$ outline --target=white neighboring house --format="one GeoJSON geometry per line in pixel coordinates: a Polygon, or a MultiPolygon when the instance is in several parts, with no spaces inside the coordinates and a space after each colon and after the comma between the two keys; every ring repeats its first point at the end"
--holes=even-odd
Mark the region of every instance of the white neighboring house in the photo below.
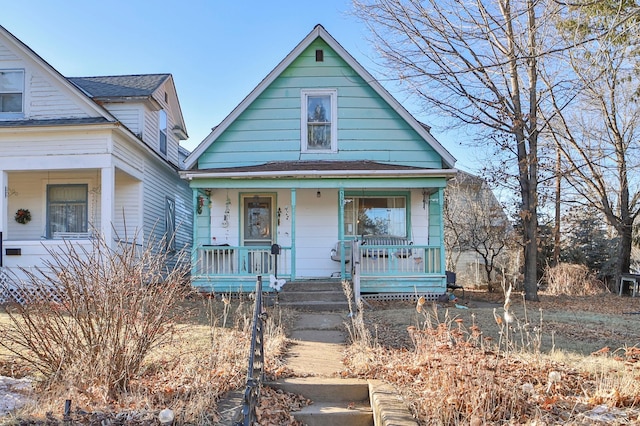
{"type": "Polygon", "coordinates": [[[0,192],[0,222],[1,242],[0,259],[4,268],[41,266],[49,248],[54,248],[71,239],[80,244],[89,244],[93,232],[100,232],[111,245],[117,239],[138,237],[138,244],[149,239],[158,240],[166,234],[175,238],[170,250],[190,247],[193,197],[188,185],[177,175],[186,153],[178,144],[188,137],[172,76],[167,74],[66,78],[0,25],[0,192]],[[19,211],[28,210],[31,219],[18,221],[19,211]]]}
{"type": "Polygon", "coordinates": [[[493,261],[492,281],[496,279],[502,268],[506,267],[506,261],[509,255],[508,239],[513,230],[505,211],[486,181],[481,177],[458,170],[455,177],[449,181],[445,193],[445,219],[444,224],[447,269],[456,273],[457,284],[469,287],[484,287],[488,282],[485,267],[487,263],[481,252],[489,259],[495,254],[493,261]]]}

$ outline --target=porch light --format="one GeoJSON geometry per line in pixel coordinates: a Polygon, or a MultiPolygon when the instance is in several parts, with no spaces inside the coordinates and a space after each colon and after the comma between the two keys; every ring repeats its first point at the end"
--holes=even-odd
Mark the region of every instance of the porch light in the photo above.
{"type": "Polygon", "coordinates": [[[319,189],[316,194],[317,198],[321,198],[321,192],[319,189]]]}

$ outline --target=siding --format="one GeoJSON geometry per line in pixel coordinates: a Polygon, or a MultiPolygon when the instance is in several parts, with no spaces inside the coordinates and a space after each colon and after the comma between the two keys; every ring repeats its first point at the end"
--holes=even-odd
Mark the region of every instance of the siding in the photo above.
{"type": "MultiPolygon", "coordinates": [[[[165,92],[169,93],[168,81],[154,93],[153,98],[160,104],[167,114],[167,150],[166,159],[175,165],[179,165],[179,156],[178,151],[179,141],[175,136],[172,130],[175,124],[175,119],[172,113],[172,109],[165,101],[164,96],[165,92]]],[[[143,115],[144,113],[143,124],[143,140],[157,152],[160,153],[159,146],[159,112],[152,110],[144,106],[143,115]]]]}
{"type": "Polygon", "coordinates": [[[105,108],[123,124],[135,134],[142,134],[142,123],[144,120],[144,113],[142,105],[138,104],[104,104],[105,108]]]}
{"type": "Polygon", "coordinates": [[[322,197],[317,199],[315,190],[298,190],[296,196],[296,276],[301,277],[327,277],[340,269],[339,263],[331,260],[330,253],[338,239],[338,195],[337,191],[322,190],[322,197]]]}
{"type": "Polygon", "coordinates": [[[326,45],[324,41],[319,39],[314,42],[262,92],[258,98],[230,125],[198,160],[198,168],[242,166],[273,161],[316,160],[371,160],[381,162],[431,168],[442,168],[441,158],[365,81],[326,45]],[[301,89],[338,89],[338,153],[301,153],[301,89]],[[324,63],[315,63],[315,49],[325,50],[324,63]]]}
{"type": "Polygon", "coordinates": [[[15,61],[19,60],[19,57],[14,54],[12,50],[9,49],[7,45],[5,45],[0,39],[0,69],[2,66],[2,61],[15,61]]]}
{"type": "Polygon", "coordinates": [[[0,158],[15,157],[35,157],[39,156],[48,158],[50,162],[49,166],[54,167],[55,156],[68,156],[72,155],[76,156],[96,154],[105,154],[109,152],[109,135],[107,131],[97,134],[93,134],[77,132],[69,132],[63,135],[31,132],[12,136],[6,133],[0,137],[0,158]]]}
{"type": "Polygon", "coordinates": [[[6,238],[10,240],[39,240],[46,235],[46,188],[48,184],[87,183],[89,188],[88,211],[88,221],[98,229],[100,225],[100,195],[98,189],[100,185],[99,171],[57,172],[41,172],[18,172],[8,173],[8,187],[13,195],[8,197],[7,208],[8,217],[6,238]],[[30,210],[32,217],[31,223],[23,224],[17,223],[14,219],[15,212],[20,208],[30,210]]]}
{"type": "Polygon", "coordinates": [[[117,169],[116,174],[116,181],[113,223],[115,233],[114,237],[128,241],[132,241],[134,237],[142,237],[141,232],[142,232],[140,219],[142,213],[141,211],[140,200],[142,188],[142,183],[136,179],[117,169]]]}
{"type": "Polygon", "coordinates": [[[170,197],[175,201],[176,215],[176,246],[179,250],[184,247],[189,247],[192,237],[192,223],[193,217],[192,192],[187,183],[179,178],[177,172],[170,173],[167,166],[154,160],[146,162],[143,187],[144,201],[144,223],[145,235],[155,240],[159,240],[165,235],[165,198],[170,197]]]}
{"type": "MultiPolygon", "coordinates": [[[[176,208],[176,248],[190,247],[192,239],[192,222],[193,218],[192,193],[187,182],[181,179],[176,171],[160,159],[149,153],[138,144],[125,141],[117,138],[114,143],[114,153],[118,160],[140,173],[140,178],[142,179],[141,198],[136,199],[130,198],[126,203],[128,211],[133,208],[132,203],[139,205],[142,199],[142,221],[139,225],[143,230],[144,239],[159,240],[165,235],[165,198],[169,197],[175,200],[176,208]]],[[[122,215],[121,211],[115,211],[115,216],[122,215]]]]}
{"type": "Polygon", "coordinates": [[[89,117],[89,114],[83,111],[74,100],[69,97],[69,93],[63,91],[58,87],[54,86],[46,77],[38,73],[34,72],[33,74],[24,76],[27,80],[26,84],[28,92],[29,105],[27,107],[28,118],[35,119],[72,118],[89,117]]]}
{"type": "Polygon", "coordinates": [[[81,118],[99,115],[84,101],[80,102],[80,98],[62,84],[50,76],[46,69],[34,66],[34,62],[26,58],[21,58],[19,53],[13,50],[10,43],[5,43],[4,39],[0,39],[0,69],[23,69],[25,73],[24,90],[24,118],[29,119],[81,118]]]}
{"type": "Polygon", "coordinates": [[[115,138],[113,146],[113,153],[116,158],[128,166],[141,173],[144,171],[145,160],[142,148],[134,144],[127,142],[119,138],[115,138]]]}

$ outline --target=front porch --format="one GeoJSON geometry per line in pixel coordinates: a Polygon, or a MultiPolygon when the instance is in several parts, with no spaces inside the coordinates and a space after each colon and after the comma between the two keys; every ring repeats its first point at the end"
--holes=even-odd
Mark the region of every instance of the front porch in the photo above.
{"type": "Polygon", "coordinates": [[[406,176],[379,176],[368,171],[362,171],[363,176],[340,176],[324,176],[284,177],[271,173],[264,176],[242,173],[229,177],[227,172],[197,172],[184,176],[191,179],[195,211],[192,260],[192,284],[201,291],[221,293],[252,291],[257,274],[267,279],[271,275],[292,282],[335,278],[353,281],[360,293],[413,294],[441,294],[446,291],[442,215],[444,178],[410,174],[406,176]],[[351,255],[338,257],[332,254],[337,245],[350,246],[355,240],[367,245],[352,261],[351,255]],[[272,246],[279,246],[279,255],[272,255],[272,246]]]}
{"type": "MultiPolygon", "coordinates": [[[[441,247],[425,245],[404,245],[378,244],[354,251],[355,259],[349,250],[345,250],[350,256],[345,256],[335,263],[335,271],[324,279],[345,279],[359,282],[359,293],[384,293],[439,294],[443,292],[443,282],[445,275],[441,263],[441,247]]],[[[194,252],[192,281],[201,291],[214,292],[235,292],[250,291],[255,284],[256,275],[265,276],[265,289],[269,289],[267,280],[269,275],[292,282],[304,282],[306,278],[297,276],[295,268],[296,262],[296,251],[290,247],[277,246],[279,254],[273,254],[273,247],[224,246],[207,245],[198,247],[194,252]]],[[[352,245],[352,240],[344,244],[352,245]]]]}

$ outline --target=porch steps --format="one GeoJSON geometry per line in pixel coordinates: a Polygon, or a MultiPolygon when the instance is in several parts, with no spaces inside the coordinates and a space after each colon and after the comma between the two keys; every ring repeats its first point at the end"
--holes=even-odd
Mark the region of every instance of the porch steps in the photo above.
{"type": "Polygon", "coordinates": [[[356,426],[374,426],[373,411],[369,402],[369,388],[367,380],[311,377],[304,378],[290,378],[272,382],[265,384],[276,389],[303,396],[313,402],[299,411],[291,413],[295,419],[309,426],[326,426],[333,425],[356,426]]]}
{"type": "Polygon", "coordinates": [[[349,308],[347,299],[343,291],[341,282],[336,280],[310,280],[306,281],[287,282],[278,295],[279,306],[304,311],[311,311],[315,312],[324,311],[340,311],[347,312],[349,308]]]}

